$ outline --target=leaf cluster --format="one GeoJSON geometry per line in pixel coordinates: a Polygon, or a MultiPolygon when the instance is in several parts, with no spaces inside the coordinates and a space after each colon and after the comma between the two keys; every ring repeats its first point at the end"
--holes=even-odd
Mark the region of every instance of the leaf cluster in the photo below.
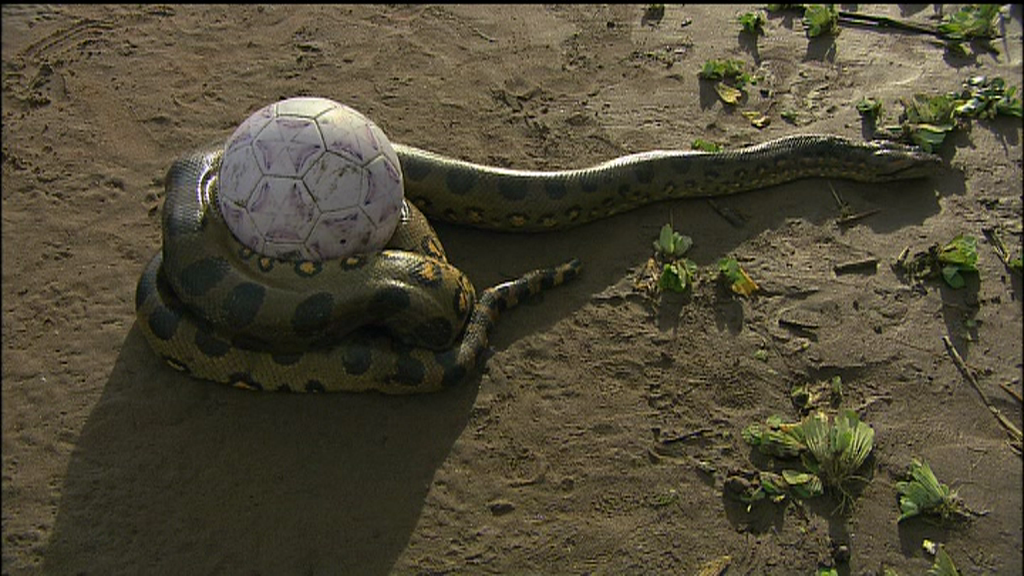
{"type": "Polygon", "coordinates": [[[901,100],[904,110],[900,126],[895,130],[909,140],[930,153],[943,143],[947,134],[956,128],[966,119],[992,119],[999,115],[1021,118],[1024,114],[1016,86],[1007,86],[1001,77],[989,78],[982,76],[975,76],[965,81],[960,91],[939,95],[916,94],[911,100],[901,100]]]}
{"type": "Polygon", "coordinates": [[[696,263],[684,257],[692,246],[693,242],[691,238],[675,231],[669,223],[662,227],[658,240],[654,241],[653,246],[658,259],[662,264],[662,269],[658,284],[659,289],[683,293],[695,284],[697,269],[696,263]]]}
{"type": "Polygon", "coordinates": [[[764,426],[753,424],[742,430],[742,436],[747,443],[758,448],[762,453],[781,458],[800,458],[805,470],[784,470],[781,477],[784,482],[775,481],[772,476],[768,476],[769,488],[764,488],[765,473],[761,474],[763,488],[770,494],[773,490],[787,493],[799,498],[809,498],[822,494],[825,488],[830,488],[840,493],[845,501],[848,497],[847,485],[859,468],[863,465],[873,448],[874,430],[859,419],[855,412],[844,409],[832,421],[824,412],[816,412],[798,423],[784,423],[777,415],[767,419],[764,426]]]}
{"type": "Polygon", "coordinates": [[[923,514],[938,515],[944,522],[955,516],[963,514],[960,502],[955,491],[951,491],[948,486],[939,482],[928,464],[917,459],[913,459],[908,474],[910,480],[897,482],[896,487],[899,497],[899,504],[901,512],[898,522],[923,514]]]}
{"type": "Polygon", "coordinates": [[[964,274],[976,274],[978,257],[976,237],[969,235],[960,234],[942,246],[935,244],[926,251],[915,254],[911,259],[897,262],[897,266],[903,269],[911,277],[917,279],[929,279],[940,277],[953,289],[963,288],[966,284],[964,274]]]}
{"type": "Polygon", "coordinates": [[[737,19],[741,26],[742,32],[749,34],[755,37],[764,34],[763,27],[766,21],[764,15],[759,12],[748,12],[738,16],[737,19]]]}
{"type": "Polygon", "coordinates": [[[859,114],[863,117],[867,118],[873,122],[877,121],[880,117],[882,113],[882,103],[872,98],[867,97],[863,97],[854,104],[859,114]]]}
{"type": "Polygon", "coordinates": [[[727,59],[720,60],[712,59],[705,62],[698,74],[699,78],[715,82],[714,87],[720,98],[726,103],[732,105],[738,104],[744,94],[743,90],[747,84],[757,84],[757,79],[744,71],[743,61],[727,59]]]}
{"type": "Polygon", "coordinates": [[[975,38],[996,38],[995,17],[999,14],[1000,4],[982,4],[964,6],[956,13],[945,15],[938,28],[940,35],[947,39],[960,41],[975,38]]]}
{"type": "Polygon", "coordinates": [[[839,34],[839,14],[834,5],[820,5],[812,4],[805,7],[803,21],[808,38],[814,38],[828,33],[839,34]]]}

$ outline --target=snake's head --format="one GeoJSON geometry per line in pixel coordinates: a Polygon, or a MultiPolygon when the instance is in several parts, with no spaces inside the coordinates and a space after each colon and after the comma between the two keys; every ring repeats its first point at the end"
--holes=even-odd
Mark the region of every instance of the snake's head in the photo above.
{"type": "Polygon", "coordinates": [[[924,178],[935,174],[943,164],[942,158],[935,154],[927,152],[917,147],[885,140],[876,140],[868,143],[871,150],[870,162],[875,165],[875,171],[882,179],[889,180],[924,178]]]}

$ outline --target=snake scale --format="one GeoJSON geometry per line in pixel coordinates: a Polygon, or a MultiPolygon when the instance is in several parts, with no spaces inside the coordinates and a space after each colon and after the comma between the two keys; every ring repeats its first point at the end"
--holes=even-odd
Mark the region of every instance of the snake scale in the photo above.
{"type": "Polygon", "coordinates": [[[459,269],[449,263],[428,218],[488,229],[531,232],[571,227],[662,200],[738,193],[808,177],[845,178],[865,183],[927,177],[941,163],[937,156],[898,144],[854,141],[832,135],[799,135],[725,152],[655,151],[626,156],[584,169],[546,172],[515,170],[468,163],[404,145],[394,145],[403,171],[408,212],[384,251],[317,263],[276,260],[252,252],[235,239],[225,225],[214,200],[222,148],[201,149],[176,160],[168,170],[162,219],[163,249],[148,263],[135,291],[138,323],[152,349],[172,366],[199,378],[257,390],[309,392],[374,390],[393,394],[434,391],[457,383],[476,368],[490,330],[502,312],[528,296],[570,280],[580,272],[580,261],[573,260],[552,268],[539,270],[479,292],[459,269]]]}

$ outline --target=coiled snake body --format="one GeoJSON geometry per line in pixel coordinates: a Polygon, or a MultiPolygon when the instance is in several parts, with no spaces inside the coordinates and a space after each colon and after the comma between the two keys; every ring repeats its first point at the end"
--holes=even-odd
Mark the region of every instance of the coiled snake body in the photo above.
{"type": "Polygon", "coordinates": [[[732,151],[718,153],[658,151],[627,156],[586,169],[548,172],[511,170],[463,162],[407,146],[395,145],[402,167],[409,212],[384,251],[326,262],[290,262],[257,255],[240,244],[226,228],[214,201],[221,148],[202,150],[177,160],[168,171],[162,224],[163,248],[144,270],[135,293],[139,327],[154,350],[171,365],[200,378],[258,390],[321,392],[375,390],[387,393],[427,392],[454,384],[475,368],[489,331],[501,312],[529,295],[576,277],[581,265],[576,259],[476,293],[472,283],[450,262],[425,216],[481,228],[532,232],[574,226],[660,200],[737,193],[806,177],[834,177],[873,182],[925,177],[940,163],[936,156],[896,144],[862,143],[824,134],[788,137],[732,151]]]}

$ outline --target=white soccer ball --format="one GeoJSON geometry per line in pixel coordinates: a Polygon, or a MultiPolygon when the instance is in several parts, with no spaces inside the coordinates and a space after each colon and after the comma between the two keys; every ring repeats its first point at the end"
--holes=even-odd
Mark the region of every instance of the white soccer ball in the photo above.
{"type": "Polygon", "coordinates": [[[382,249],[395,231],[403,208],[403,183],[399,160],[385,134],[370,120],[350,107],[323,98],[302,97],[283,100],[260,109],[243,122],[227,141],[218,178],[217,204],[229,229],[239,241],[259,254],[281,259],[323,261],[382,249]]]}

